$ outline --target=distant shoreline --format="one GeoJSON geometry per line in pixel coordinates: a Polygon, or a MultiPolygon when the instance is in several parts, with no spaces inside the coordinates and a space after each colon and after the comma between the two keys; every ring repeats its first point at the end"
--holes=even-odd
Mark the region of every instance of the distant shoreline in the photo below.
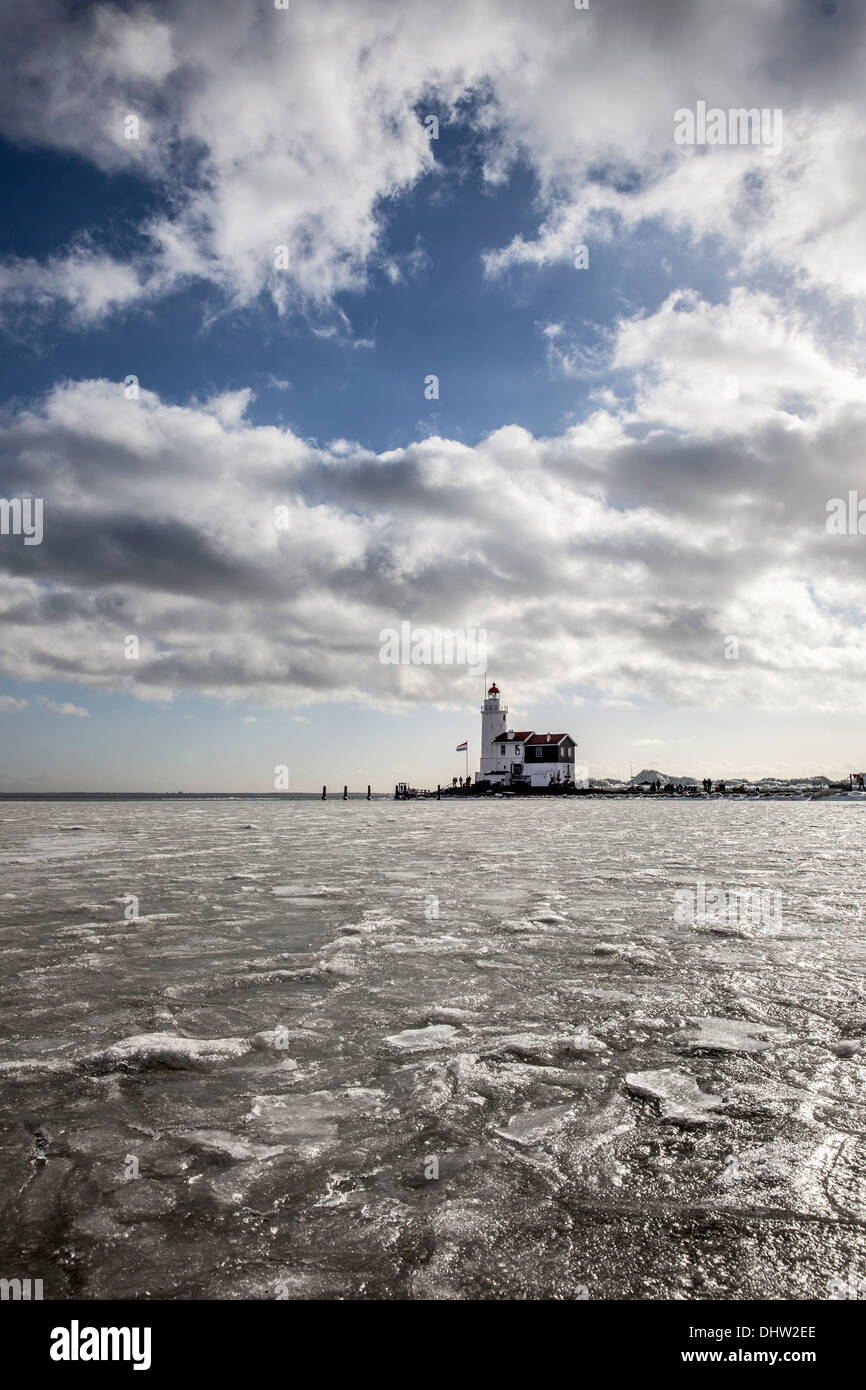
{"type": "MultiPolygon", "coordinates": [[[[286,802],[291,801],[322,801],[321,792],[201,792],[179,793],[143,792],[0,792],[0,802],[131,802],[254,801],[286,802]]],[[[750,793],[734,790],[723,793],[649,793],[633,789],[581,788],[555,799],[641,800],[653,804],[677,802],[730,801],[852,801],[866,801],[864,793],[849,795],[848,791],[835,788],[812,793],[780,787],[750,793]]],[[[481,803],[496,799],[550,801],[551,797],[515,796],[507,792],[461,795],[460,790],[442,787],[442,800],[481,803]]],[[[372,792],[369,800],[394,801],[393,792],[372,792]]],[[[367,792],[349,792],[345,799],[351,801],[368,801],[367,792]]],[[[409,797],[410,801],[437,800],[436,791],[417,797],[409,797]]],[[[327,795],[328,802],[345,800],[341,790],[327,795]]]]}
{"type": "MultiPolygon", "coordinates": [[[[263,800],[267,801],[322,800],[321,792],[198,792],[184,793],[145,792],[0,792],[0,801],[12,802],[17,801],[169,801],[173,802],[211,800],[263,800]]],[[[370,800],[393,800],[393,793],[371,792],[370,800]]],[[[367,793],[349,791],[346,800],[367,801],[367,793]]],[[[327,801],[343,800],[343,792],[337,790],[328,793],[327,801]]]]}

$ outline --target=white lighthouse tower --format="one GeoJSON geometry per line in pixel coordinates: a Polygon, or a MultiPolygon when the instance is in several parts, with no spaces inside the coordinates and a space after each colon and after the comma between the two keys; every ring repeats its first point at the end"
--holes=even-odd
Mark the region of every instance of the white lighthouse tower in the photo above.
{"type": "Polygon", "coordinates": [[[508,708],[500,706],[500,692],[494,681],[490,687],[481,708],[482,724],[480,770],[476,780],[486,780],[490,773],[502,771],[502,752],[493,741],[500,735],[506,732],[508,708]]]}

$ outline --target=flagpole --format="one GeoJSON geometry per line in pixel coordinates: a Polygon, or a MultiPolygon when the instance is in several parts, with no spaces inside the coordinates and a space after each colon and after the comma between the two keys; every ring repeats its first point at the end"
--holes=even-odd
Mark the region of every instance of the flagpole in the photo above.
{"type": "Polygon", "coordinates": [[[468,782],[468,739],[466,742],[466,750],[465,748],[466,756],[466,778],[468,782]]]}

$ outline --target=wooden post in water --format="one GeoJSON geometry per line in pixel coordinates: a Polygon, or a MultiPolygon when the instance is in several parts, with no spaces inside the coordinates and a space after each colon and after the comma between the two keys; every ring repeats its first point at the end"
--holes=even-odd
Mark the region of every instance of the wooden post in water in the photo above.
{"type": "Polygon", "coordinates": [[[437,799],[441,799],[441,788],[440,784],[437,784],[437,799]]]}
{"type": "Polygon", "coordinates": [[[345,786],[344,784],[343,799],[344,800],[346,800],[348,795],[347,788],[346,784],[345,786]]]}
{"type": "Polygon", "coordinates": [[[323,785],[322,792],[322,801],[326,800],[326,787],[327,786],[323,785]]]}
{"type": "Polygon", "coordinates": [[[370,784],[368,784],[367,791],[367,800],[371,800],[371,788],[370,784]]]}

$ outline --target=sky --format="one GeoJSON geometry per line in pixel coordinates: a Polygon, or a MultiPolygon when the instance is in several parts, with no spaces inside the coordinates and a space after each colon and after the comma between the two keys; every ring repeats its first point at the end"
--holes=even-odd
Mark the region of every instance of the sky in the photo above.
{"type": "Polygon", "coordinates": [[[623,776],[648,766],[677,776],[843,774],[865,767],[866,533],[864,330],[866,303],[866,8],[850,0],[568,0],[288,0],[149,0],[149,4],[0,0],[5,72],[0,101],[0,498],[9,503],[0,544],[0,790],[254,791],[436,785],[478,764],[482,692],[495,678],[515,727],[571,733],[590,776],[623,776]],[[485,662],[384,661],[385,634],[408,623],[413,634],[450,632],[483,644],[485,662]],[[704,143],[681,143],[682,111],[723,113],[704,143]],[[726,113],[742,108],[766,113],[745,134],[726,113]],[[41,503],[41,539],[14,520],[41,503]]]}

